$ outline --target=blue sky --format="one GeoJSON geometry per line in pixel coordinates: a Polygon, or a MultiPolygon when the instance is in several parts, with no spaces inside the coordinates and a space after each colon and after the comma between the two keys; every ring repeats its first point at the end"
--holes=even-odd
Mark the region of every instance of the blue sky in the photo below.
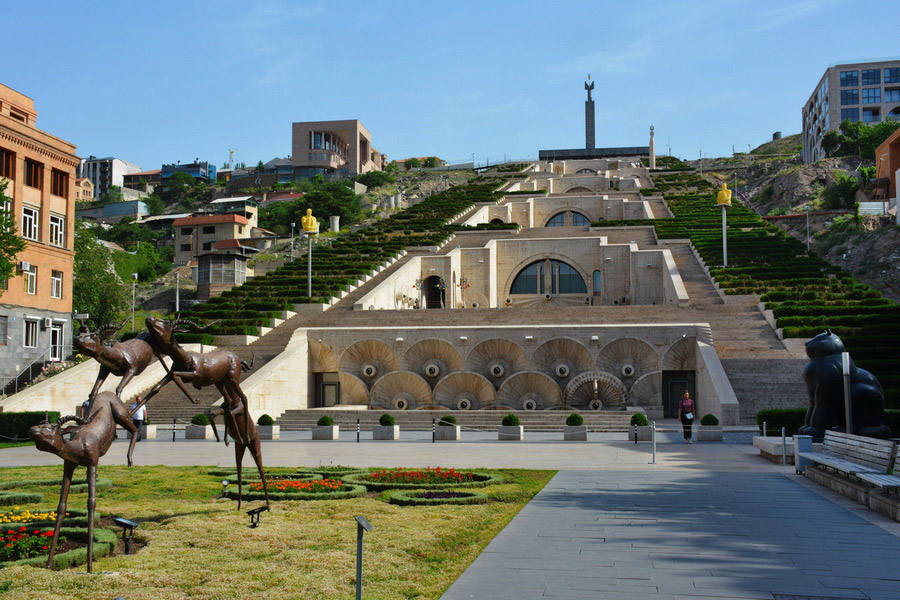
{"type": "Polygon", "coordinates": [[[431,1],[367,3],[334,1],[83,2],[21,2],[5,9],[4,58],[0,81],[36,100],[39,127],[77,145],[79,155],[116,156],[152,170],[162,163],[199,158],[221,165],[235,147],[237,160],[249,163],[289,154],[292,121],[358,118],[373,133],[373,145],[391,158],[432,155],[455,161],[503,156],[527,158],[544,149],[583,146],[583,82],[589,72],[596,81],[597,146],[646,145],[650,123],[656,126],[657,150],[689,158],[725,155],[767,141],[773,132],[799,133],[801,107],[828,65],[841,61],[900,55],[900,19],[887,1],[768,1],[712,0],[679,2],[431,1]]]}

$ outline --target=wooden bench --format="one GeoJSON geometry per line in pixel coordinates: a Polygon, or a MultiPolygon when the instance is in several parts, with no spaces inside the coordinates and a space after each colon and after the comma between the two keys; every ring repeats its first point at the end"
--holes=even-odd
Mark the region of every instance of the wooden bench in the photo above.
{"type": "Polygon", "coordinates": [[[799,453],[800,457],[810,460],[814,463],[854,477],[886,491],[900,490],[900,477],[890,475],[897,457],[897,445],[893,442],[827,430],[824,437],[822,452],[809,452],[799,453]]]}

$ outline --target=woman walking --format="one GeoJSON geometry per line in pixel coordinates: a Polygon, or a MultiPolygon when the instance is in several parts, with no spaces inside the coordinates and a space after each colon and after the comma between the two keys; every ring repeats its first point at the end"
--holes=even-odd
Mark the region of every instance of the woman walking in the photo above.
{"type": "Polygon", "coordinates": [[[690,395],[689,391],[685,390],[682,398],[679,404],[679,412],[678,417],[683,427],[684,443],[688,444],[692,444],[692,423],[694,419],[694,410],[695,412],[694,402],[690,395]]]}

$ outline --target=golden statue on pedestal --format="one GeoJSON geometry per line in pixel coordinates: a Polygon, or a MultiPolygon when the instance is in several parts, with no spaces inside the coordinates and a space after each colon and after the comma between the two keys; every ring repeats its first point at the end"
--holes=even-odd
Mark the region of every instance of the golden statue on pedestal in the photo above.
{"type": "Polygon", "coordinates": [[[306,215],[301,218],[301,222],[302,230],[306,233],[316,233],[318,230],[318,225],[317,220],[312,214],[312,210],[308,208],[306,211],[306,215]]]}
{"type": "Polygon", "coordinates": [[[721,188],[717,194],[717,205],[731,206],[732,195],[732,191],[727,188],[727,183],[723,182],[721,188]]]}

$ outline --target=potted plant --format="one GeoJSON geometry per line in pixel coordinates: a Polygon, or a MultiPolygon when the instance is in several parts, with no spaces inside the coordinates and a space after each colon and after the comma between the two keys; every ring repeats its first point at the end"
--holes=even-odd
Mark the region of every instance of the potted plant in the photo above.
{"type": "Polygon", "coordinates": [[[564,429],[564,441],[587,441],[587,428],[584,424],[584,419],[579,413],[573,413],[567,417],[564,429]]]}
{"type": "Polygon", "coordinates": [[[260,440],[275,440],[280,438],[280,426],[276,425],[274,420],[269,414],[263,414],[257,421],[258,436],[260,440]]]}
{"type": "Polygon", "coordinates": [[[155,439],[157,436],[157,426],[151,423],[148,417],[142,424],[140,428],[140,440],[149,439],[155,439]]]}
{"type": "Polygon", "coordinates": [[[652,428],[645,414],[641,412],[637,412],[631,416],[628,441],[650,441],[652,437],[652,428]]]}
{"type": "Polygon", "coordinates": [[[191,424],[186,427],[185,433],[186,439],[213,439],[213,434],[208,417],[204,414],[195,414],[191,420],[191,424]]]}
{"type": "Polygon", "coordinates": [[[331,441],[339,439],[339,426],[334,424],[334,420],[330,416],[324,415],[318,419],[317,424],[312,431],[312,440],[327,440],[331,441]]]}
{"type": "Polygon", "coordinates": [[[445,415],[439,419],[434,434],[436,440],[444,440],[459,441],[461,428],[456,424],[457,422],[455,417],[451,415],[445,415]]]}
{"type": "Polygon", "coordinates": [[[524,427],[520,425],[520,422],[518,418],[515,414],[509,414],[503,418],[501,425],[498,429],[498,439],[502,441],[522,441],[524,437],[524,427]]]}
{"type": "Polygon", "coordinates": [[[400,436],[400,427],[395,425],[395,421],[392,415],[385,413],[379,419],[379,425],[373,429],[373,440],[398,440],[400,436]]]}
{"type": "Polygon", "coordinates": [[[723,430],[719,423],[718,418],[712,414],[706,414],[701,418],[697,438],[698,442],[709,441],[723,441],[723,430]]]}

